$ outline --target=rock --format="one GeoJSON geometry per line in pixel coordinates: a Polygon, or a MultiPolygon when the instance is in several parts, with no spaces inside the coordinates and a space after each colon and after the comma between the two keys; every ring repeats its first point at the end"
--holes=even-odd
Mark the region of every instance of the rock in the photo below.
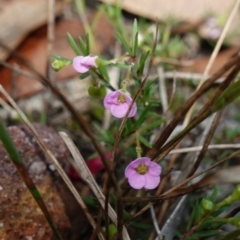
{"type": "MultiPolygon", "coordinates": [[[[54,235],[47,222],[43,214],[34,200],[5,151],[5,150],[0,142],[0,165],[1,163],[0,173],[0,239],[7,239],[11,240],[24,239],[34,239],[41,240],[55,239],[54,235]]],[[[26,128],[21,126],[8,127],[11,135],[33,180],[37,186],[52,217],[52,218],[63,238],[70,240],[72,233],[71,225],[65,210],[65,206],[58,189],[56,182],[60,182],[61,188],[66,188],[57,175],[50,171],[48,167],[51,166],[50,161],[46,159],[41,150],[34,139],[26,128]]],[[[63,166],[69,156],[68,150],[61,138],[53,129],[42,125],[35,125],[39,135],[63,166]]],[[[76,206],[74,210],[76,214],[83,215],[82,218],[85,219],[84,215],[81,212],[79,214],[80,208],[72,196],[71,201],[75,201],[72,205],[76,206]]],[[[65,193],[70,194],[67,189],[65,193]]]]}

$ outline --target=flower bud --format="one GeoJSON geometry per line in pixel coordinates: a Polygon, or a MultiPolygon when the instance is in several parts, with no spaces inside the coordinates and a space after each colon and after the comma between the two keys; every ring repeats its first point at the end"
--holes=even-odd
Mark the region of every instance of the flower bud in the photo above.
{"type": "Polygon", "coordinates": [[[72,65],[75,70],[80,73],[84,73],[88,71],[92,68],[96,68],[98,67],[98,63],[97,62],[98,56],[76,56],[73,60],[72,65]]]}
{"type": "Polygon", "coordinates": [[[66,61],[59,59],[54,59],[52,62],[52,66],[53,70],[57,72],[58,71],[62,69],[62,68],[71,64],[71,61],[69,60],[70,61],[66,60],[66,61]]]}
{"type": "Polygon", "coordinates": [[[204,211],[208,212],[213,210],[214,208],[214,203],[211,201],[207,199],[202,199],[201,204],[204,210],[204,211]]]}
{"type": "Polygon", "coordinates": [[[101,85],[100,87],[96,87],[92,85],[90,87],[89,85],[88,91],[89,95],[94,98],[103,98],[106,94],[106,89],[105,87],[101,85]]]}

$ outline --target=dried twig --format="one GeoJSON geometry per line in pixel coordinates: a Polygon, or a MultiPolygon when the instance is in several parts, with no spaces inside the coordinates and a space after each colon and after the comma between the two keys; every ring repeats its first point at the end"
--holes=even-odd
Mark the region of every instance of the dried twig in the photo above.
{"type": "Polygon", "coordinates": [[[168,100],[167,95],[166,84],[164,76],[164,71],[162,67],[160,67],[156,70],[158,71],[159,79],[159,89],[161,102],[163,110],[163,112],[166,112],[168,107],[168,100]]]}
{"type": "Polygon", "coordinates": [[[48,0],[48,17],[47,34],[47,57],[48,57],[46,73],[47,78],[51,81],[54,82],[54,79],[55,73],[51,67],[51,62],[50,58],[49,58],[52,52],[54,39],[55,37],[54,33],[55,25],[55,0],[48,0]]]}
{"type": "MultiPolygon", "coordinates": [[[[78,149],[77,149],[75,145],[65,132],[60,132],[60,134],[63,139],[71,152],[76,164],[77,168],[77,169],[82,177],[82,178],[89,186],[99,201],[101,205],[101,206],[104,210],[105,208],[104,200],[105,198],[102,192],[91,173],[78,149]]],[[[117,216],[115,212],[112,207],[108,204],[109,214],[109,216],[113,222],[117,225],[117,216]]],[[[128,239],[130,239],[128,235],[127,231],[125,227],[123,227],[123,238],[127,240],[128,239]]]]}
{"type": "MultiPolygon", "coordinates": [[[[22,57],[15,51],[11,49],[7,46],[1,42],[0,43],[0,47],[9,52],[20,61],[24,65],[33,72],[38,77],[39,81],[50,88],[51,90],[62,102],[71,113],[76,120],[83,131],[91,140],[96,150],[99,154],[103,162],[113,184],[114,189],[118,192],[120,192],[115,176],[111,173],[111,170],[110,165],[106,157],[102,148],[95,138],[95,136],[87,123],[68,100],[55,85],[50,82],[49,79],[44,76],[40,73],[26,60],[22,57]]],[[[119,199],[121,198],[120,196],[119,199]]]]}
{"type": "MultiPolygon", "coordinates": [[[[240,2],[240,0],[236,0],[235,4],[229,16],[221,34],[220,38],[219,38],[215,47],[213,51],[206,67],[202,76],[199,84],[197,89],[199,89],[206,79],[213,64],[221,47],[224,40],[232,22],[239,8],[240,2]]],[[[187,114],[184,120],[183,125],[186,126],[189,122],[191,118],[194,109],[195,103],[190,109],[187,114]]]]}
{"type": "MultiPolygon", "coordinates": [[[[88,211],[86,206],[81,197],[64,171],[53,154],[46,146],[42,140],[39,136],[33,125],[30,122],[22,111],[18,106],[16,103],[4,89],[0,84],[0,91],[6,98],[11,104],[18,113],[33,135],[36,139],[36,140],[40,147],[43,151],[46,156],[50,159],[60,175],[74,196],[80,205],[87,218],[94,229],[95,229],[96,225],[95,221],[91,215],[88,211]]],[[[100,239],[104,240],[104,239],[100,232],[99,235],[100,239]]]]}

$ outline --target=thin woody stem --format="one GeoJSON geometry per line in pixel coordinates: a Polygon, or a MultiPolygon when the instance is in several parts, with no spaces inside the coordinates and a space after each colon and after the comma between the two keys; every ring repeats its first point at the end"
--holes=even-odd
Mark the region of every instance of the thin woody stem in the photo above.
{"type": "Polygon", "coordinates": [[[139,139],[139,133],[140,132],[136,131],[136,149],[137,157],[140,158],[141,156],[142,151],[139,139]]]}

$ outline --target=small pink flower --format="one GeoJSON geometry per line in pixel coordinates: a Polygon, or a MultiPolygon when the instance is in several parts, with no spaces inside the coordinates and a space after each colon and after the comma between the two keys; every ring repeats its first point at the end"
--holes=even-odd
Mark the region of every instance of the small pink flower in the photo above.
{"type": "Polygon", "coordinates": [[[95,56],[94,57],[88,56],[78,56],[73,59],[72,65],[75,70],[80,73],[84,73],[90,70],[90,68],[95,67],[97,67],[96,60],[99,57],[95,56]]]}
{"type": "Polygon", "coordinates": [[[159,185],[160,181],[161,167],[150,159],[146,157],[140,157],[133,161],[126,167],[125,172],[125,177],[128,178],[128,181],[131,187],[135,189],[140,189],[144,187],[144,188],[149,189],[153,189],[155,188],[159,185]]]}
{"type": "MultiPolygon", "coordinates": [[[[104,99],[104,106],[105,108],[110,110],[112,115],[116,117],[117,118],[123,118],[126,114],[132,102],[132,99],[127,94],[120,90],[116,90],[118,91],[111,92],[106,95],[104,99]]],[[[132,117],[136,114],[137,110],[137,107],[135,102],[130,112],[129,113],[128,117],[132,117]]]]}

